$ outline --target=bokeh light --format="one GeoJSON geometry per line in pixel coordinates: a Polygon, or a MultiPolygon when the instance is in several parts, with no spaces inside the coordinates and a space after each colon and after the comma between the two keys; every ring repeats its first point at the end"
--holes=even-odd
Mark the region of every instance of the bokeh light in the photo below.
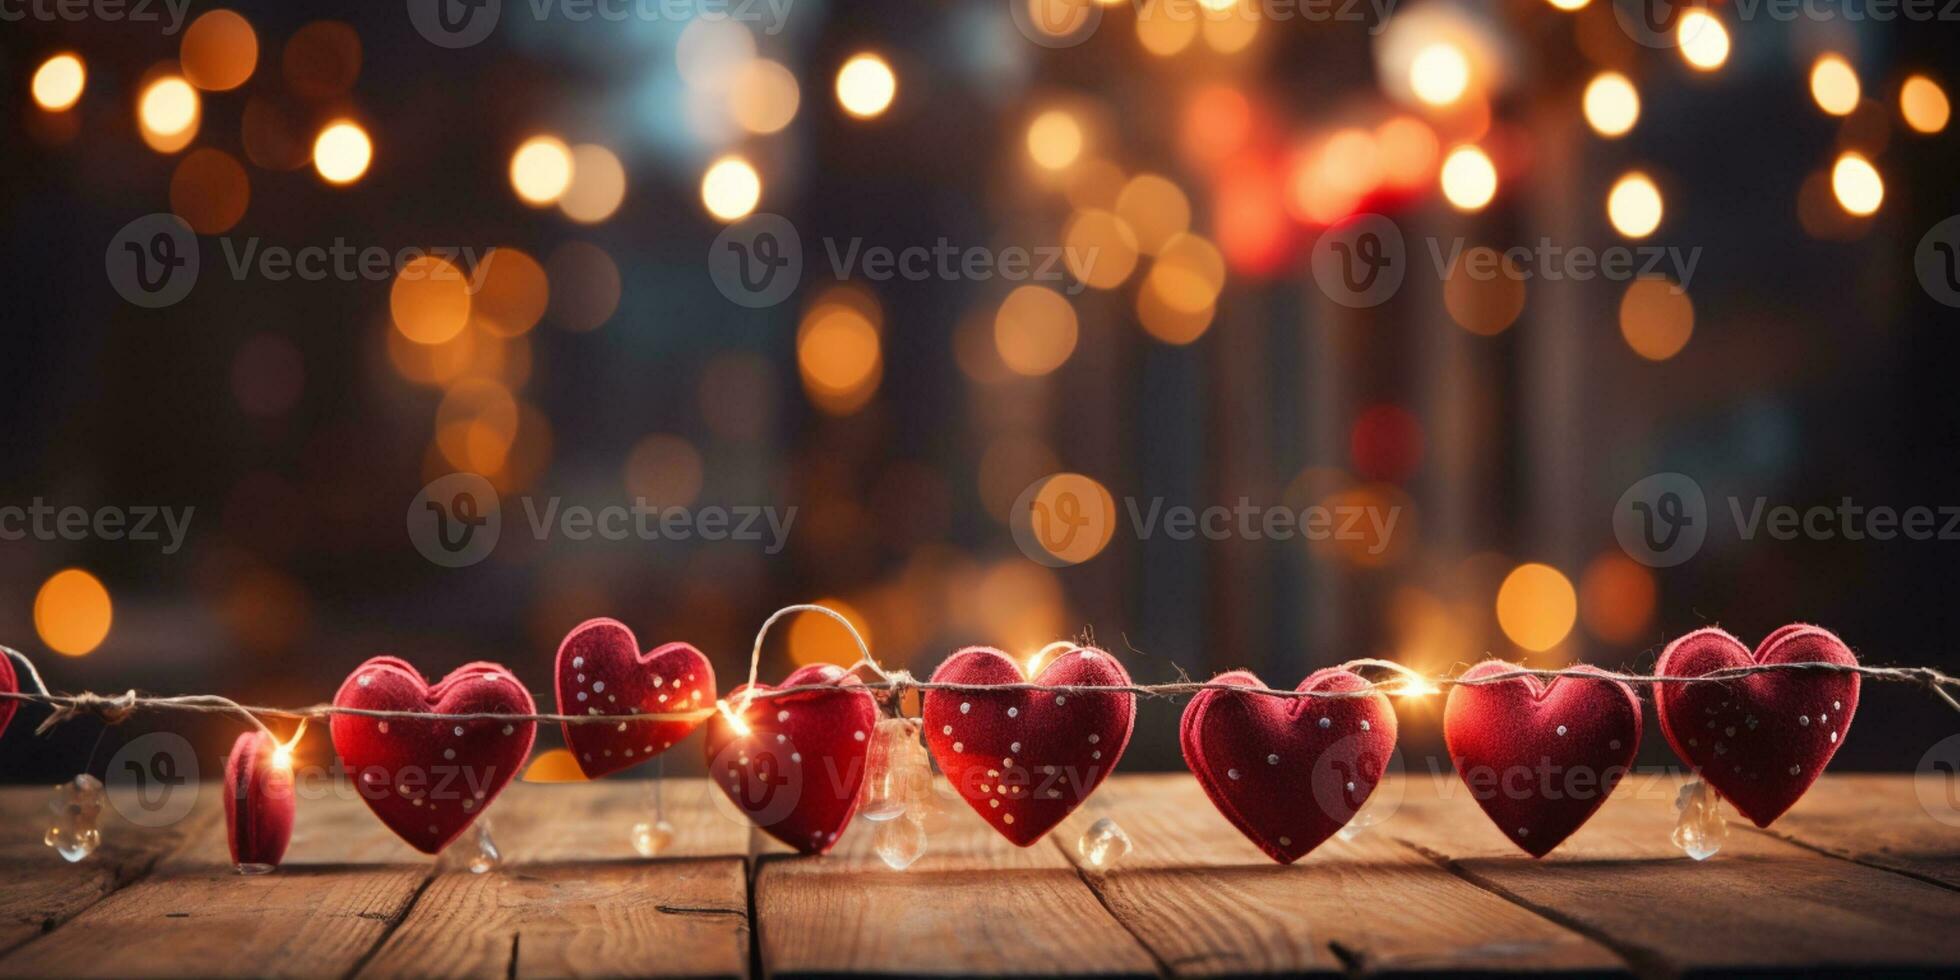
{"type": "Polygon", "coordinates": [[[1539,563],[1528,563],[1517,566],[1504,580],[1496,597],[1496,612],[1500,628],[1515,645],[1532,652],[1543,652],[1558,646],[1569,635],[1577,616],[1577,597],[1572,585],[1563,574],[1551,566],[1539,563]]]}
{"type": "Polygon", "coordinates": [[[704,482],[704,463],[700,452],[684,438],[674,434],[658,433],[646,436],[634,445],[626,460],[623,477],[628,490],[654,507],[684,507],[693,504],[699,495],[704,482]]]}
{"type": "Polygon", "coordinates": [[[1355,472],[1364,479],[1399,483],[1406,480],[1418,469],[1424,453],[1424,439],[1419,420],[1408,410],[1398,405],[1385,404],[1368,407],[1358,414],[1350,435],[1350,450],[1355,472]]]}
{"type": "Polygon", "coordinates": [[[1481,148],[1471,145],[1456,147],[1447,157],[1441,169],[1440,178],[1443,193],[1451,205],[1462,211],[1473,212],[1482,210],[1494,197],[1497,187],[1497,176],[1495,168],[1488,155],[1481,148]]]}
{"type": "Polygon", "coordinates": [[[572,148],[572,172],[570,185],[557,201],[559,208],[569,219],[586,224],[602,222],[612,216],[623,202],[627,187],[625,168],[616,155],[606,147],[595,144],[581,144],[572,148]]]}
{"type": "Polygon", "coordinates": [[[372,160],[372,144],[365,130],[359,124],[346,120],[338,120],[324,127],[314,142],[312,155],[316,172],[330,184],[343,185],[359,180],[366,172],[372,160]]]}
{"type": "Polygon", "coordinates": [[[1139,249],[1146,254],[1157,255],[1166,243],[1189,228],[1191,208],[1188,198],[1176,184],[1161,175],[1145,173],[1133,177],[1124,184],[1113,203],[1113,209],[1131,230],[1136,238],[1139,249]]]}
{"type": "Polygon", "coordinates": [[[106,638],[114,621],[110,595],[101,582],[92,574],[78,567],[58,571],[42,585],[34,600],[33,615],[36,630],[43,644],[61,654],[78,657],[93,652],[106,638]]]}
{"type": "Polygon", "coordinates": [[[143,91],[138,102],[138,120],[142,135],[147,145],[158,152],[173,153],[184,148],[194,139],[199,125],[201,109],[198,93],[184,78],[174,75],[165,75],[154,80],[143,91]]]}
{"type": "Polygon", "coordinates": [[[1663,216],[1663,202],[1659,189],[1646,174],[1636,171],[1622,176],[1612,187],[1607,197],[1607,214],[1614,228],[1626,237],[1638,239],[1650,235],[1659,225],[1663,216]]]}
{"type": "Polygon", "coordinates": [[[1524,273],[1512,259],[1487,246],[1474,246],[1463,253],[1449,271],[1444,284],[1444,304],[1453,321],[1471,333],[1488,336],[1499,334],[1509,327],[1521,313],[1525,304],[1527,292],[1524,273]]]}
{"type": "Polygon", "coordinates": [[[820,300],[805,316],[800,324],[797,346],[799,368],[806,392],[819,408],[831,414],[848,415],[863,407],[875,392],[882,373],[882,355],[878,328],[862,304],[839,297],[820,300]]]}
{"type": "Polygon", "coordinates": [[[1121,218],[1109,211],[1091,209],[1078,212],[1071,217],[1063,232],[1064,259],[1071,273],[1080,281],[1094,288],[1113,289],[1127,279],[1138,263],[1139,249],[1135,234],[1121,218]]]}
{"type": "Polygon", "coordinates": [[[302,27],[288,39],[282,53],[282,71],[288,85],[303,98],[319,101],[337,98],[350,90],[359,76],[363,58],[362,47],[358,34],[348,24],[337,21],[315,21],[302,27]]]}
{"type": "Polygon", "coordinates": [[[1908,77],[1901,86],[1900,105],[1901,114],[1909,127],[1920,133],[1938,133],[1946,127],[1950,117],[1950,104],[1947,95],[1939,84],[1925,75],[1915,74],[1908,77]]]}
{"type": "Polygon", "coordinates": [[[838,71],[834,89],[839,103],[847,113],[858,118],[872,118],[883,114],[891,105],[896,95],[897,81],[891,66],[877,54],[861,53],[849,58],[838,71]]]}
{"type": "Polygon", "coordinates": [[[1030,123],[1026,136],[1027,149],[1034,162],[1043,169],[1056,170],[1066,168],[1078,159],[1084,147],[1084,136],[1080,125],[1071,113],[1060,109],[1051,109],[1040,114],[1030,123]]]}
{"type": "Polygon", "coordinates": [[[1463,51],[1456,45],[1445,42],[1435,42],[1423,47],[1411,62],[1410,73],[1411,89],[1422,102],[1432,106],[1441,107],[1450,105],[1462,98],[1468,87],[1470,79],[1470,65],[1463,51]]]}
{"type": "Polygon", "coordinates": [[[605,250],[589,242],[571,241],[558,246],[547,260],[546,265],[550,287],[548,313],[559,327],[577,332],[594,330],[604,324],[617,310],[622,294],[622,279],[617,265],[605,250]]]}
{"type": "MultiPolygon", "coordinates": [[[[789,658],[798,666],[827,663],[849,668],[864,655],[848,630],[829,616],[817,613],[799,612],[790,622],[787,634],[789,658]]],[[[868,622],[857,608],[834,597],[824,597],[813,602],[836,612],[851,624],[869,647],[874,641],[868,622]]]]}
{"type": "Polygon", "coordinates": [[[1690,7],[1681,14],[1676,25],[1676,43],[1683,57],[1691,67],[1702,72],[1718,70],[1726,61],[1730,52],[1729,32],[1719,18],[1701,7],[1690,7]]]}
{"type": "Polygon", "coordinates": [[[1028,501],[1029,514],[1015,516],[1015,521],[1027,521],[1028,537],[1056,560],[1069,564],[1078,564],[1094,557],[1107,547],[1119,522],[1117,503],[1105,486],[1095,479],[1079,473],[1065,472],[1045,477],[1028,501]]]}
{"type": "Polygon", "coordinates": [[[1640,103],[1637,91],[1629,79],[1621,73],[1609,71],[1599,73],[1588,83],[1583,96],[1583,110],[1589,124],[1600,136],[1617,137],[1630,131],[1637,122],[1640,111],[1640,103]]]}
{"type": "Polygon", "coordinates": [[[31,88],[34,100],[42,109],[53,112],[66,111],[80,99],[86,84],[86,69],[81,59],[73,53],[62,53],[49,58],[37,69],[32,79],[31,88]]]}
{"type": "Polygon", "coordinates": [[[793,120],[800,104],[800,90],[793,73],[781,63],[766,59],[754,59],[744,63],[731,77],[728,94],[729,112],[734,121],[750,133],[764,135],[780,131],[793,120]]]}
{"type": "Polygon", "coordinates": [[[256,34],[244,17],[231,10],[217,8],[197,17],[184,31],[180,47],[180,59],[183,72],[191,84],[206,91],[227,91],[242,85],[252,74],[256,66],[259,50],[256,34]]]}
{"type": "Polygon", "coordinates": [[[513,337],[526,333],[538,323],[548,307],[550,291],[546,272],[536,260],[523,251],[508,247],[492,248],[481,258],[472,272],[470,284],[470,313],[487,332],[500,337],[513,337]]]}
{"type": "Polygon", "coordinates": [[[1029,284],[1018,287],[1003,300],[994,320],[995,343],[1002,361],[1011,371],[1024,376],[1038,376],[1050,373],[1065,363],[1076,347],[1078,331],[1077,317],[1073,307],[1061,294],[1043,286],[1029,284]]]}
{"type": "Polygon", "coordinates": [[[172,175],[169,194],[171,209],[199,234],[219,234],[231,229],[245,214],[250,198],[250,184],[244,167],[228,154],[210,147],[201,147],[190,152],[179,162],[172,175]]]}
{"type": "Polygon", "coordinates": [[[444,259],[433,255],[422,255],[408,260],[398,272],[390,291],[390,310],[394,324],[404,337],[421,344],[441,344],[453,338],[467,326],[470,318],[471,300],[468,280],[458,268],[444,259]]]}
{"type": "Polygon", "coordinates": [[[752,165],[741,156],[729,155],[714,161],[704,173],[701,184],[701,197],[708,211],[720,221],[735,222],[753,212],[759,202],[762,189],[760,176],[752,165]]]}
{"type": "Polygon", "coordinates": [[[561,139],[541,134],[526,140],[513,153],[509,167],[510,180],[520,200],[532,206],[544,206],[556,202],[570,186],[573,178],[573,162],[570,149],[561,139]]]}
{"type": "Polygon", "coordinates": [[[1581,618],[1590,632],[1605,642],[1623,645],[1637,645],[1643,642],[1654,616],[1658,586],[1651,570],[1621,553],[1608,551],[1591,561],[1582,574],[1579,589],[1581,618]]]}
{"type": "Polygon", "coordinates": [[[465,378],[450,386],[439,403],[436,416],[436,443],[444,459],[457,470],[488,474],[497,473],[504,468],[517,435],[520,419],[519,405],[510,389],[499,381],[487,378],[465,378]]]}
{"type": "Polygon", "coordinates": [[[1623,294],[1619,308],[1619,322],[1622,335],[1629,347],[1642,357],[1652,361],[1667,360],[1685,347],[1693,333],[1694,315],[1692,302],[1685,290],[1670,280],[1657,277],[1643,277],[1632,282],[1623,294]]]}
{"type": "Polygon", "coordinates": [[[1857,108],[1861,97],[1861,87],[1856,73],[1844,58],[1834,53],[1821,56],[1815,61],[1809,76],[1810,91],[1820,109],[1832,116],[1846,116],[1857,108]]]}
{"type": "Polygon", "coordinates": [[[1857,152],[1845,152],[1839,156],[1832,170],[1832,189],[1839,203],[1849,214],[1862,217],[1871,215],[1878,210],[1884,200],[1884,185],[1880,174],[1867,158],[1857,152]]]}
{"type": "Polygon", "coordinates": [[[1147,288],[1171,310],[1188,314],[1204,312],[1213,307],[1225,285],[1226,265],[1222,254],[1212,242],[1196,234],[1183,233],[1172,236],[1161,248],[1146,280],[1147,288]]]}

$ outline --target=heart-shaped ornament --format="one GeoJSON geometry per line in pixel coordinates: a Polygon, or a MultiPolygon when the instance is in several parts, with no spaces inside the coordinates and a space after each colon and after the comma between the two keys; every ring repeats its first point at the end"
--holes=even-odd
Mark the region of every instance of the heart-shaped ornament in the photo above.
{"type": "MultiPolygon", "coordinates": [[[[929,748],[957,792],[995,829],[1018,846],[1032,845],[1080,805],[1113,770],[1132,736],[1135,696],[1130,692],[1056,691],[1037,688],[994,691],[927,690],[922,712],[929,748]]],[[[1044,688],[1127,687],[1132,683],[1125,669],[1103,650],[1072,646],[1049,661],[1032,681],[1044,688]]],[[[968,685],[1005,685],[1029,683],[1019,663],[997,649],[971,646],[954,654],[935,671],[931,682],[968,685]]]]}
{"type": "MultiPolygon", "coordinates": [[[[857,679],[836,665],[822,664],[801,667],[782,681],[781,689],[818,685],[836,688],[751,700],[744,706],[745,684],[726,696],[735,720],[720,712],[708,720],[705,742],[709,774],[734,806],[765,832],[805,854],[821,854],[832,848],[855,812],[866,771],[866,758],[879,714],[875,700],[857,679]]],[[[756,684],[757,694],[777,689],[756,684]]]]}
{"type": "MultiPolygon", "coordinates": [[[[1397,719],[1387,698],[1378,692],[1339,698],[1283,698],[1249,692],[1269,690],[1256,676],[1243,670],[1217,676],[1213,682],[1245,687],[1249,693],[1208,689],[1196,694],[1182,715],[1179,737],[1185,761],[1217,808],[1238,830],[1274,860],[1287,865],[1307,854],[1347,823],[1378,786],[1397,740],[1397,719]]],[[[1296,688],[1300,691],[1369,691],[1369,681],[1343,668],[1328,668],[1312,674],[1296,688]]]]}
{"type": "MultiPolygon", "coordinates": [[[[581,624],[566,636],[556,656],[556,695],[560,715],[612,715],[676,713],[712,708],[716,681],[709,661],[694,646],[676,641],[642,654],[632,631],[614,619],[596,618],[581,624]]],[[[586,777],[596,778],[642,762],[671,747],[700,724],[699,720],[623,721],[616,724],[562,724],[565,739],[586,777]]]]}
{"type": "Polygon", "coordinates": [[[279,865],[290,841],[295,817],[295,789],[290,764],[274,740],[262,732],[254,731],[239,735],[226,761],[224,806],[228,840],[233,863],[243,869],[263,870],[279,865]]]}
{"type": "MultiPolygon", "coordinates": [[[[1534,857],[1543,857],[1591,817],[1630,769],[1642,735],[1642,710],[1632,687],[1617,680],[1559,676],[1547,684],[1530,675],[1478,685],[1458,684],[1448,694],[1444,722],[1446,743],[1455,768],[1477,802],[1506,838],[1534,857]]],[[[1462,674],[1463,681],[1524,669],[1504,661],[1486,660],[1462,674]]],[[[1579,665],[1573,670],[1597,674],[1595,669],[1579,665]]]]}
{"type": "MultiPolygon", "coordinates": [[[[1822,773],[1848,733],[1860,691],[1859,675],[1815,670],[1782,670],[1698,683],[1657,683],[1656,703],[1663,732],[1678,756],[1696,769],[1719,794],[1760,827],[1766,827],[1795,803],[1822,773]]],[[[1783,663],[1824,663],[1855,667],[1858,658],[1837,636],[1815,625],[1790,624],[1769,635],[1753,653],[1739,639],[1718,628],[1703,628],[1671,642],[1656,662],[1656,674],[1665,677],[1695,677],[1726,668],[1783,663]]]]}
{"type": "MultiPolygon", "coordinates": [[[[331,720],[331,737],[361,796],[378,818],[410,845],[428,854],[438,853],[463,832],[520,770],[533,745],[536,722],[495,719],[379,718],[336,713],[331,720]]],[[[472,663],[456,669],[431,688],[414,667],[397,657],[381,656],[363,663],[344,681],[333,702],[336,707],[383,711],[430,712],[445,715],[498,714],[535,715],[532,697],[510,671],[495,663],[472,663]]]]}
{"type": "MultiPolygon", "coordinates": [[[[11,651],[0,648],[0,693],[19,693],[19,683],[13,663],[11,651]]],[[[0,735],[3,735],[21,702],[11,698],[0,698],[0,735]]]]}

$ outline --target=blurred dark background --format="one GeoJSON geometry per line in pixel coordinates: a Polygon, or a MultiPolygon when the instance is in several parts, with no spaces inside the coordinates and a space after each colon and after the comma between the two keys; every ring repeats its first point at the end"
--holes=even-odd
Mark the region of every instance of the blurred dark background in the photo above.
{"type": "MultiPolygon", "coordinates": [[[[254,3],[192,4],[181,31],[128,21],[20,19],[0,31],[6,267],[0,370],[0,506],[194,509],[183,544],[28,534],[0,542],[0,634],[61,690],[217,692],[262,705],[323,702],[362,659],[393,652],[434,676],[476,658],[505,662],[550,706],[550,659],[565,631],[596,614],[623,619],[646,644],[690,640],[733,687],[761,619],[788,602],[829,601],[861,623],[881,660],[923,675],[956,646],[989,643],[1019,655],[1086,631],[1146,683],[1250,666],[1276,687],[1350,658],[1379,655],[1441,673],[1486,657],[1646,669],[1666,639],[1713,622],[1753,642],[1789,620],[1825,624],[1872,662],[1958,667],[1943,588],[1960,566],[1960,540],[1740,539],[1729,506],[1960,507],[1955,315],[1913,275],[1921,238],[1960,207],[1947,105],[1960,28],[1947,22],[1781,21],[1715,6],[1731,47],[1704,71],[1674,47],[1638,44],[1608,2],[1404,3],[1390,20],[1323,21],[1116,4],[1075,44],[1050,47],[998,0],[794,2],[781,24],[639,15],[581,21],[510,0],[487,39],[458,49],[431,43],[399,4],[254,3]],[[596,507],[796,507],[783,551],[757,541],[535,539],[521,501],[596,507]],[[1091,283],[836,279],[825,249],[863,247],[1099,248],[1091,283]],[[1136,534],[1128,508],[1237,506],[1364,506],[1400,515],[1388,541],[1186,540],[1136,534]],[[1619,279],[1476,278],[1435,264],[1431,249],[1532,246],[1544,238],[1564,248],[1663,247],[1698,256],[1685,292],[1619,279]],[[425,483],[455,471],[483,473],[503,497],[503,535],[486,561],[449,569],[423,557],[404,526],[425,483]],[[803,243],[802,283],[781,304],[752,310],[717,289],[708,260],[723,220],[752,210],[785,216],[803,243]],[[1105,546],[1058,565],[1017,545],[1010,518],[1024,490],[1055,473],[1082,474],[1109,492],[1117,521],[1105,546]],[[1385,303],[1354,309],[1315,280],[1311,250],[1328,225],[1365,211],[1390,217],[1406,241],[1407,279],[1385,303]],[[1708,540],[1682,563],[1657,568],[1628,556],[1614,535],[1615,502],[1644,476],[1687,475],[1707,496],[1708,540]],[[125,224],[172,211],[198,232],[199,276],[183,300],[154,310],[124,300],[104,263],[125,224]],[[279,280],[229,266],[246,249],[334,248],[446,248],[474,291],[378,275],[279,280]],[[839,68],[868,52],[892,71],[896,96],[866,117],[839,104],[839,68]],[[1610,138],[1582,110],[1588,84],[1610,70],[1638,90],[1638,122],[1610,138]],[[1657,230],[1636,237],[1608,217],[1609,191],[1638,170],[1665,201],[1657,230]],[[1457,201],[1441,164],[1456,146],[1477,146],[1498,177],[1489,203],[1457,201]],[[373,154],[346,184],[325,179],[349,161],[313,144],[336,121],[357,125],[373,154]],[[731,157],[760,180],[759,201],[706,176],[731,157]],[[64,52],[86,72],[79,100],[62,106],[63,66],[35,81],[64,52]],[[1881,175],[1883,203],[1865,208],[1849,153],[1881,175]],[[1819,62],[1836,57],[1859,81],[1854,93],[1819,62]]],[[[1908,769],[1956,720],[1924,691],[1872,684],[1839,768],[1908,769]]],[[[0,740],[0,779],[56,781],[88,764],[96,722],[31,734],[46,709],[26,706],[0,740]]],[[[854,655],[834,625],[806,616],[767,643],[762,676],[854,655]]],[[[1145,703],[1125,769],[1178,769],[1175,701],[1145,703]]],[[[234,721],[142,714],[95,750],[159,727],[184,733],[216,767],[234,721]]],[[[1402,700],[1409,765],[1437,753],[1441,698],[1402,700]]],[[[1651,716],[1642,762],[1673,762],[1651,716]]],[[[693,742],[669,754],[667,773],[699,771],[693,742]]],[[[331,757],[323,732],[300,755],[331,757]]]]}

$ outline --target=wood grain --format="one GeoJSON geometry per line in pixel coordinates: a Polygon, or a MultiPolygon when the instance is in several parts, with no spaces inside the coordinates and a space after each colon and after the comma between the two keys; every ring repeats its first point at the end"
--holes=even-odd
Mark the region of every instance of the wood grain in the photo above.
{"type": "Polygon", "coordinates": [[[1821,779],[1792,809],[1765,831],[1837,856],[1960,888],[1960,795],[1960,778],[1936,772],[1912,776],[1852,774],[1821,779]]]}
{"type": "Polygon", "coordinates": [[[1934,970],[1960,962],[1960,892],[1825,855],[1737,825],[1719,855],[1702,863],[1688,859],[1668,840],[1675,821],[1675,779],[1635,776],[1585,826],[1544,859],[1534,861],[1513,847],[1476,807],[1459,780],[1415,776],[1403,807],[1380,829],[1431,854],[1468,880],[1525,904],[1618,950],[1644,972],[1682,972],[1830,968],[1876,970],[1934,970]]]}
{"type": "Polygon", "coordinates": [[[1058,851],[1075,861],[1079,836],[1097,817],[1116,819],[1135,842],[1133,853],[1105,873],[1088,872],[1088,879],[1114,913],[1176,975],[1319,974],[1466,970],[1489,971],[1625,972],[1625,963],[1611,950],[1458,878],[1422,855],[1374,831],[1349,842],[1334,838],[1292,866],[1279,866],[1252,845],[1220,815],[1189,774],[1132,777],[1107,785],[1050,837],[1058,851]]]}
{"type": "Polygon", "coordinates": [[[1151,976],[1160,971],[1150,955],[1100,903],[1069,862],[1044,840],[1029,848],[1017,848],[994,832],[958,798],[945,799],[948,827],[932,835],[927,853],[903,873],[889,869],[873,850],[877,826],[858,818],[830,854],[822,858],[799,857],[771,839],[760,845],[753,887],[760,958],[765,973],[775,976],[857,973],[967,975],[1096,974],[1106,976],[1151,976]]]}
{"type": "Polygon", "coordinates": [[[747,827],[718,812],[709,801],[706,780],[675,781],[669,788],[666,811],[678,834],[670,850],[655,860],[640,857],[631,846],[629,827],[646,816],[644,783],[614,779],[597,783],[512,786],[489,813],[507,862],[496,872],[478,875],[450,865],[440,872],[361,972],[361,976],[745,976],[750,950],[746,876],[747,827]]]}

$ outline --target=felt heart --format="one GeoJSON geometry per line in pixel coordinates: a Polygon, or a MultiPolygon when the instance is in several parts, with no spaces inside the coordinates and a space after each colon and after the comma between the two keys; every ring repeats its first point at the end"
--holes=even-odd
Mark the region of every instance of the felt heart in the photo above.
{"type": "Polygon", "coordinates": [[[274,759],[279,746],[263,732],[255,731],[239,735],[226,763],[224,805],[228,840],[234,865],[276,867],[281,861],[289,843],[295,817],[295,789],[289,761],[282,763],[274,759]]]}
{"type": "MultiPolygon", "coordinates": [[[[680,713],[712,706],[715,689],[713,669],[703,654],[687,643],[669,643],[642,655],[629,628],[610,618],[593,618],[566,635],[556,656],[556,696],[560,714],[577,715],[680,713]]],[[[701,721],[638,721],[609,724],[562,724],[566,741],[587,778],[596,778],[647,760],[688,735],[701,721]]]]}
{"type": "MultiPolygon", "coordinates": [[[[1135,695],[1127,692],[1056,692],[1036,689],[994,691],[927,690],[922,711],[929,748],[957,792],[995,829],[1018,846],[1030,846],[1083,802],[1116,766],[1133,731],[1135,695]]],[[[1130,676],[1116,660],[1099,649],[1071,647],[1048,662],[1033,682],[1044,687],[1130,686],[1130,676]]],[[[969,685],[1007,685],[1028,683],[1019,663],[997,649],[971,646],[954,654],[933,673],[932,682],[969,685]]]]}
{"type": "MultiPolygon", "coordinates": [[[[1286,865],[1307,854],[1348,822],[1379,784],[1396,741],[1397,721],[1388,699],[1378,692],[1350,698],[1284,698],[1211,689],[1196,694],[1182,715],[1179,738],[1185,760],[1220,813],[1272,859],[1286,865]]],[[[1313,673],[1296,688],[1301,691],[1367,691],[1370,682],[1347,669],[1331,668],[1313,673]]],[[[1262,691],[1268,688],[1250,672],[1236,671],[1217,676],[1213,681],[1262,691]]]]}
{"type": "MultiPolygon", "coordinates": [[[[865,773],[869,740],[878,720],[877,704],[856,678],[833,664],[803,666],[785,678],[782,688],[824,685],[836,688],[754,700],[743,707],[744,684],[726,697],[740,723],[719,712],[708,721],[705,739],[709,773],[731,802],[761,829],[804,854],[821,854],[832,848],[855,812],[865,773]]],[[[757,693],[774,690],[768,685],[756,684],[757,693]]]]}
{"type": "MultiPolygon", "coordinates": [[[[335,713],[331,722],[332,740],[364,801],[382,822],[416,849],[434,855],[461,834],[518,772],[533,746],[536,722],[493,719],[379,718],[335,713]]],[[[430,712],[445,715],[536,713],[530,694],[506,668],[493,663],[472,663],[456,669],[431,688],[413,666],[397,657],[373,657],[350,674],[334,698],[334,706],[368,710],[430,712]]]]}
{"type": "MultiPolygon", "coordinates": [[[[1657,683],[1656,703],[1663,732],[1677,754],[1749,819],[1764,828],[1794,804],[1823,771],[1847,735],[1858,700],[1861,677],[1851,673],[1785,670],[1699,683],[1657,683]]],[[[1780,663],[1827,663],[1855,666],[1858,659],[1838,637],[1817,626],[1790,624],[1769,635],[1753,653],[1735,637],[1715,627],[1698,630],[1671,642],[1655,664],[1658,676],[1695,677],[1721,669],[1780,663]]]]}
{"type": "MultiPolygon", "coordinates": [[[[1444,722],[1446,743],[1456,769],[1478,803],[1507,839],[1536,858],[1544,856],[1589,819],[1628,771],[1638,749],[1642,731],[1642,710],[1634,689],[1621,681],[1563,677],[1544,683],[1534,676],[1525,676],[1479,685],[1458,684],[1448,694],[1444,722]]],[[[1466,671],[1461,678],[1467,680],[1523,669],[1503,661],[1487,660],[1466,671]]],[[[1598,674],[1594,668],[1578,666],[1573,670],[1598,674]]]]}
{"type": "MultiPolygon", "coordinates": [[[[11,651],[0,648],[0,693],[19,693],[19,686],[17,676],[12,661],[11,651]]],[[[18,708],[20,702],[10,698],[0,698],[0,734],[4,734],[7,727],[18,708]]]]}

